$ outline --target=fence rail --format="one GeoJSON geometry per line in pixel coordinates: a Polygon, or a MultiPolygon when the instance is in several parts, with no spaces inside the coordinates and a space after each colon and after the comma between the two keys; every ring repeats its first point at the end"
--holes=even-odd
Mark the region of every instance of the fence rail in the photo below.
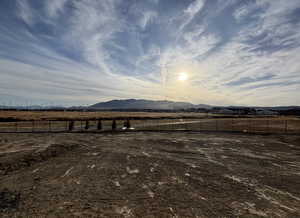
{"type": "Polygon", "coordinates": [[[262,133],[300,133],[300,120],[290,120],[268,119],[238,119],[233,119],[159,119],[137,120],[133,119],[117,120],[114,119],[110,120],[107,119],[103,120],[68,120],[58,121],[54,120],[30,121],[4,122],[0,122],[0,133],[17,133],[50,132],[71,132],[112,131],[122,131],[126,130],[137,131],[141,130],[146,131],[193,131],[218,131],[262,133]]]}

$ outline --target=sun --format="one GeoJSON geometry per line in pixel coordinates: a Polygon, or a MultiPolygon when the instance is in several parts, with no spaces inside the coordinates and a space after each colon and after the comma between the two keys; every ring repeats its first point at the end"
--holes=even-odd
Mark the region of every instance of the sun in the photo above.
{"type": "Polygon", "coordinates": [[[181,72],[178,76],[178,80],[181,81],[186,81],[188,78],[188,74],[185,72],[181,72]]]}

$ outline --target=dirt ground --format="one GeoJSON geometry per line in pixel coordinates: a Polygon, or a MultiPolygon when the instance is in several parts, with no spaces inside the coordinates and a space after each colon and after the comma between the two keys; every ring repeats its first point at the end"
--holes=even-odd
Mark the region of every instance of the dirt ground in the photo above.
{"type": "Polygon", "coordinates": [[[300,217],[300,136],[269,135],[265,136],[241,134],[176,132],[177,133],[132,132],[131,133],[95,134],[0,134],[0,217],[300,217]]]}

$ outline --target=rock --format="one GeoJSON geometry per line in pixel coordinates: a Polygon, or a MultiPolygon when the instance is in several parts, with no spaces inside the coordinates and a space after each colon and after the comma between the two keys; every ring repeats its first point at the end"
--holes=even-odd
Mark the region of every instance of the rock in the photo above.
{"type": "Polygon", "coordinates": [[[190,173],[185,173],[185,176],[190,177],[190,173]]]}
{"type": "Polygon", "coordinates": [[[138,174],[139,172],[139,170],[137,169],[132,170],[128,167],[126,167],[126,170],[128,174],[138,174]]]}
{"type": "Polygon", "coordinates": [[[72,202],[65,202],[62,204],[66,207],[70,207],[74,205],[72,202]]]}
{"type": "Polygon", "coordinates": [[[114,181],[115,186],[120,187],[121,186],[119,182],[120,181],[114,181]]]}
{"type": "Polygon", "coordinates": [[[155,194],[151,191],[149,190],[147,193],[150,198],[154,198],[155,194]]]}

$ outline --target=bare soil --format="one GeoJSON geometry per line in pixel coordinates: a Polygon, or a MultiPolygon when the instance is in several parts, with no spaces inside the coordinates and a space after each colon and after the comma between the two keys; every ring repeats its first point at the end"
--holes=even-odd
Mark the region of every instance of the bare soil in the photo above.
{"type": "Polygon", "coordinates": [[[0,217],[300,217],[300,136],[235,134],[215,133],[195,133],[175,132],[161,133],[133,133],[96,134],[0,134],[0,217]]]}

